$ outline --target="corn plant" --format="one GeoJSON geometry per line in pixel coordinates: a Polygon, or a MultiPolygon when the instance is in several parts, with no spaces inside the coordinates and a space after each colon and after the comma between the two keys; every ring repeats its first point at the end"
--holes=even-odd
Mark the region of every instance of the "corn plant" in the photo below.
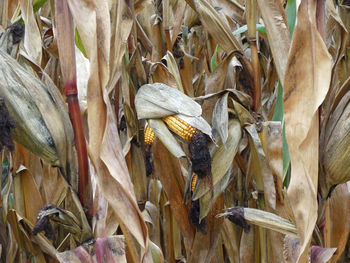
{"type": "Polygon", "coordinates": [[[0,262],[289,262],[349,262],[350,205],[349,174],[349,115],[350,5],[348,0],[313,1],[309,0],[161,0],[110,1],[98,0],[1,0],[0,5],[0,114],[1,185],[0,262]]]}

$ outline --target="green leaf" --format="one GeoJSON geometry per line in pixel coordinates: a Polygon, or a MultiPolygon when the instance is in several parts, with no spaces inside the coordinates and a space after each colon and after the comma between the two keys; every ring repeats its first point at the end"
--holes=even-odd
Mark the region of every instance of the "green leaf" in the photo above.
{"type": "Polygon", "coordinates": [[[220,45],[217,45],[217,46],[212,57],[211,58],[211,70],[214,71],[217,67],[217,54],[220,50],[221,49],[220,45]]]}
{"type": "Polygon", "coordinates": [[[150,240],[149,239],[150,251],[151,249],[152,258],[154,263],[159,263],[164,262],[164,259],[163,254],[160,248],[154,243],[150,240]]]}
{"type": "Polygon", "coordinates": [[[87,59],[87,55],[81,39],[79,33],[77,29],[75,29],[75,43],[77,47],[82,53],[87,59]]]}
{"type": "Polygon", "coordinates": [[[291,167],[289,151],[288,145],[285,133],[285,125],[283,121],[283,131],[282,140],[283,144],[282,148],[283,158],[283,177],[282,175],[283,185],[284,187],[288,188],[290,180],[291,174],[291,167]]]}
{"type": "MultiPolygon", "coordinates": [[[[233,32],[233,35],[236,35],[246,32],[248,28],[247,25],[244,25],[233,32]]],[[[258,24],[256,26],[256,30],[260,33],[266,35],[267,33],[266,34],[266,29],[264,25],[258,24]]]]}
{"type": "Polygon", "coordinates": [[[288,0],[287,2],[286,9],[285,9],[287,17],[290,34],[291,37],[291,39],[293,34],[296,22],[296,0],[288,0]]]}
{"type": "Polygon", "coordinates": [[[283,114],[284,116],[283,109],[284,111],[283,104],[283,88],[280,81],[278,83],[278,89],[277,94],[276,105],[274,113],[272,119],[272,121],[283,121],[283,114]]]}
{"type": "Polygon", "coordinates": [[[287,140],[286,139],[285,130],[284,117],[283,96],[283,88],[280,81],[279,81],[278,85],[278,89],[275,110],[272,119],[274,121],[280,121],[282,122],[283,130],[283,138],[282,136],[283,144],[282,148],[283,156],[283,186],[288,187],[290,179],[290,158],[287,140]]]}
{"type": "Polygon", "coordinates": [[[33,8],[35,14],[47,1],[48,0],[46,0],[34,0],[33,3],[33,8]]]}

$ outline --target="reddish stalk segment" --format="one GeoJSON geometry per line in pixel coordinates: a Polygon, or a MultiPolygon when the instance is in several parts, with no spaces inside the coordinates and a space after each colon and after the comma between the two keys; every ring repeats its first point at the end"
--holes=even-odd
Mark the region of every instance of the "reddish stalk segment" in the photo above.
{"type": "Polygon", "coordinates": [[[78,174],[79,178],[78,183],[78,193],[79,199],[82,204],[84,208],[89,209],[92,205],[91,188],[89,174],[89,170],[87,154],[86,144],[82,126],[82,122],[79,104],[77,96],[77,88],[75,82],[67,81],[65,85],[65,93],[67,97],[67,101],[69,110],[69,114],[72,122],[74,132],[75,140],[75,144],[78,155],[78,162],[79,170],[78,174]]]}
{"type": "Polygon", "coordinates": [[[55,13],[56,23],[57,41],[61,68],[62,76],[65,86],[65,93],[67,97],[69,112],[74,132],[76,147],[78,158],[79,171],[78,174],[78,196],[83,207],[91,217],[92,214],[92,196],[91,185],[89,175],[89,170],[86,145],[82,124],[80,109],[77,95],[78,93],[76,82],[76,71],[75,50],[74,27],[72,15],[68,6],[67,0],[61,0],[59,1],[55,1],[55,13]]]}

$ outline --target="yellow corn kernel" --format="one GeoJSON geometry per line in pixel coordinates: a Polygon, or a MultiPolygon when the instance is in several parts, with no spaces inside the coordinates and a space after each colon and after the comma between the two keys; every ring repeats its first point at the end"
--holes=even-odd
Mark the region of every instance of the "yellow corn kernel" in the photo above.
{"type": "Polygon", "coordinates": [[[193,173],[191,184],[191,191],[193,192],[195,188],[197,180],[197,174],[195,173],[193,173]]]}
{"type": "Polygon", "coordinates": [[[145,144],[150,145],[152,145],[154,140],[155,135],[154,132],[151,127],[147,125],[144,130],[144,140],[145,144]]]}
{"type": "Polygon", "coordinates": [[[165,123],[167,124],[170,129],[186,141],[189,142],[190,142],[193,136],[197,131],[198,130],[177,116],[172,115],[170,116],[164,117],[162,118],[165,123]]]}

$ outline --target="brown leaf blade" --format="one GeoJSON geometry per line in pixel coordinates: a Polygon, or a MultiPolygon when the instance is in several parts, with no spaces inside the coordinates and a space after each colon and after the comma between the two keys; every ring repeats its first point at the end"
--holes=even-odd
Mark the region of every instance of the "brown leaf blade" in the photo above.
{"type": "Polygon", "coordinates": [[[289,55],[284,82],[284,102],[285,112],[286,134],[291,158],[292,172],[291,181],[288,190],[288,197],[291,201],[291,204],[300,237],[301,247],[298,260],[302,263],[306,261],[308,248],[317,217],[317,189],[318,167],[318,108],[324,99],[329,87],[331,74],[331,61],[325,45],[320,35],[317,30],[315,21],[316,3],[309,1],[303,1],[299,7],[298,16],[298,23],[295,30],[289,55]]]}
{"type": "Polygon", "coordinates": [[[169,199],[173,214],[184,237],[185,243],[191,245],[193,241],[194,235],[194,226],[190,223],[188,215],[190,209],[182,202],[183,196],[184,182],[185,181],[181,182],[182,176],[181,169],[178,161],[166,148],[160,141],[156,140],[153,146],[154,166],[155,171],[158,175],[162,184],[163,188],[167,195],[168,200],[169,199]]]}
{"type": "Polygon", "coordinates": [[[279,78],[283,81],[286,70],[288,54],[290,46],[290,34],[288,29],[288,25],[285,13],[281,1],[277,0],[257,0],[259,7],[265,24],[270,47],[279,78]]]}
{"type": "Polygon", "coordinates": [[[196,7],[196,10],[200,17],[201,21],[208,32],[212,35],[214,39],[216,39],[221,46],[226,52],[237,51],[241,51],[242,49],[240,44],[231,31],[227,23],[222,19],[218,13],[214,8],[208,1],[204,0],[193,0],[196,7]]]}

